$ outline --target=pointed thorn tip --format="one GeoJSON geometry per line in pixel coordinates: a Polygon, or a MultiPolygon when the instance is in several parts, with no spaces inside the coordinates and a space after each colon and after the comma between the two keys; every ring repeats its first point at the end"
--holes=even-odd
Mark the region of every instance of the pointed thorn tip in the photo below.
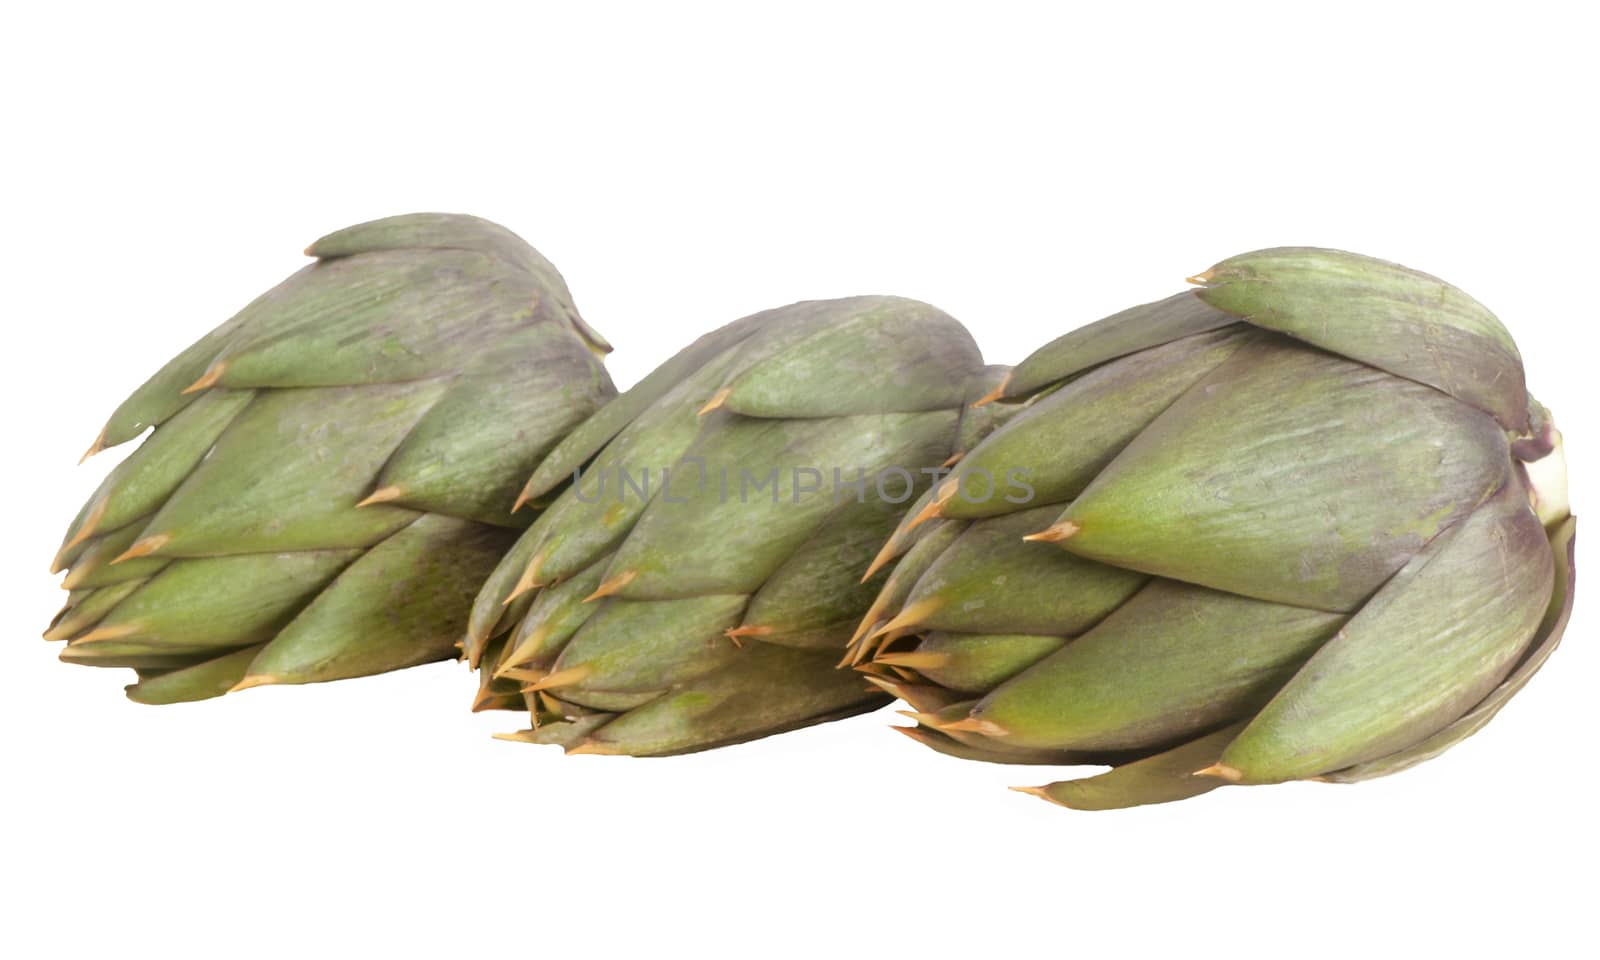
{"type": "Polygon", "coordinates": [[[971,404],[972,408],[982,407],[1005,397],[1011,378],[1009,372],[996,387],[971,404]]]}
{"type": "Polygon", "coordinates": [[[774,627],[763,625],[743,625],[738,627],[726,629],[723,633],[726,638],[733,642],[736,647],[743,647],[743,638],[748,637],[760,638],[769,636],[774,633],[774,627]]]}
{"type": "Polygon", "coordinates": [[[125,551],[111,561],[112,566],[127,560],[141,558],[159,552],[172,538],[167,534],[158,534],[144,537],[135,542],[125,551]]]}
{"type": "Polygon", "coordinates": [[[1066,540],[1077,534],[1081,529],[1080,525],[1071,521],[1063,520],[1045,529],[1023,537],[1024,542],[1058,542],[1066,540]]]}
{"type": "Polygon", "coordinates": [[[104,427],[94,441],[82,456],[78,462],[80,465],[99,453],[105,449],[107,437],[107,431],[104,427]]]}
{"type": "Polygon", "coordinates": [[[943,482],[932,500],[919,511],[906,525],[905,531],[913,529],[925,522],[942,516],[943,507],[959,492],[960,486],[959,479],[952,477],[943,482]]]}
{"type": "Polygon", "coordinates": [[[864,584],[895,559],[894,551],[895,545],[893,541],[886,544],[868,567],[859,582],[864,584]]]}
{"type": "Polygon", "coordinates": [[[868,634],[868,638],[880,636],[886,636],[918,626],[930,615],[942,607],[942,602],[936,598],[930,597],[910,604],[902,608],[897,615],[868,634]]]}
{"type": "Polygon", "coordinates": [[[546,622],[540,622],[520,643],[504,656],[494,676],[511,675],[510,671],[526,668],[527,664],[537,659],[545,647],[546,641],[553,629],[552,625],[546,622]]]}
{"type": "Polygon", "coordinates": [[[226,364],[214,364],[198,379],[182,390],[181,394],[186,395],[203,391],[213,386],[221,380],[226,370],[226,364]]]}
{"type": "Polygon", "coordinates": [[[257,674],[247,674],[226,692],[232,693],[260,686],[275,684],[279,682],[278,678],[271,675],[257,674]]]}
{"type": "Polygon", "coordinates": [[[930,724],[942,731],[950,731],[976,733],[986,736],[1001,737],[1008,735],[1009,731],[998,724],[980,717],[968,716],[957,721],[938,724],[930,724]]]}
{"type": "Polygon", "coordinates": [[[139,625],[134,623],[125,623],[102,626],[98,626],[79,636],[68,640],[68,646],[91,645],[98,642],[120,639],[135,635],[141,632],[143,628],[139,625]]]}
{"type": "Polygon", "coordinates": [[[571,686],[582,682],[592,671],[592,667],[581,665],[549,673],[538,680],[521,688],[524,693],[535,692],[558,687],[571,686]]]}
{"type": "Polygon", "coordinates": [[[54,559],[52,572],[58,572],[68,565],[67,555],[76,547],[95,534],[109,507],[109,498],[102,498],[90,508],[82,523],[74,534],[62,546],[54,559]]]}
{"type": "Polygon", "coordinates": [[[704,416],[723,406],[731,394],[731,388],[724,387],[715,392],[707,403],[697,411],[697,416],[704,416]]]}
{"type": "Polygon", "coordinates": [[[950,660],[949,654],[929,651],[908,651],[878,654],[874,662],[916,670],[937,669],[947,665],[950,660]]]}
{"type": "Polygon", "coordinates": [[[885,679],[871,674],[862,674],[863,678],[870,684],[898,699],[904,699],[900,689],[902,685],[894,681],[885,679]]]}
{"type": "Polygon", "coordinates": [[[514,503],[510,512],[514,514],[518,512],[522,507],[526,505],[533,499],[533,495],[529,489],[525,487],[519,494],[514,503]]]}
{"type": "Polygon", "coordinates": [[[628,570],[609,578],[600,584],[598,588],[588,596],[584,598],[583,603],[587,603],[614,595],[623,589],[637,577],[637,571],[628,570]]]}
{"type": "Polygon", "coordinates": [[[405,495],[405,491],[399,486],[389,485],[377,489],[356,504],[357,508],[390,502],[400,499],[405,495]]]}
{"type": "Polygon", "coordinates": [[[508,595],[502,602],[502,606],[508,606],[529,591],[539,588],[544,585],[540,581],[540,571],[546,559],[545,551],[540,551],[531,560],[508,595]]]}

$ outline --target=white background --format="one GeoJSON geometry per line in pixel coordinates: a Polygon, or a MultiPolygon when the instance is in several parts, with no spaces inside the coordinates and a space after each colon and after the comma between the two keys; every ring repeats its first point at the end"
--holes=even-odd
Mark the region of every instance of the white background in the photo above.
{"type": "Polygon", "coordinates": [[[964,320],[994,362],[1012,362],[1069,327],[1177,289],[1183,277],[1235,252],[1284,243],[1343,247],[1394,259],[1453,280],[1497,311],[1521,343],[1532,387],[1565,426],[1579,513],[1591,503],[1599,432],[1593,378],[1597,202],[1595,13],[1590,5],[1070,5],[728,7],[440,4],[430,9],[270,3],[249,17],[206,7],[32,5],[0,27],[6,318],[5,643],[0,646],[0,730],[4,739],[0,947],[13,956],[381,953],[388,956],[897,955],[1595,955],[1594,605],[1581,597],[1564,648],[1486,732],[1424,768],[1368,785],[1232,789],[1180,804],[1107,814],[1073,814],[1002,788],[1052,779],[1049,770],[958,763],[887,733],[888,712],[703,755],[655,762],[589,757],[489,740],[515,716],[467,714],[474,685],[464,667],[445,664],[333,686],[259,690],[197,705],[148,709],[122,699],[129,673],[65,667],[38,637],[61,596],[45,568],[65,524],[113,458],[72,466],[113,406],[166,358],[302,263],[297,251],[323,231],[415,209],[477,212],[521,232],[563,270],[586,317],[618,346],[610,369],[626,386],[697,333],[754,310],[799,299],[883,291],[929,300],[964,320]]]}

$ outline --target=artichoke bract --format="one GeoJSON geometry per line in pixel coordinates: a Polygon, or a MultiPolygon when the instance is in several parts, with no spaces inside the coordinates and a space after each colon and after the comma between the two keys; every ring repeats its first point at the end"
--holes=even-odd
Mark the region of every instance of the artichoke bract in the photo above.
{"type": "Polygon", "coordinates": [[[1393,772],[1434,756],[1479,729],[1541,667],[1558,642],[1572,605],[1574,519],[1568,513],[1560,438],[1548,413],[1527,395],[1518,350],[1490,311],[1447,283],[1395,264],[1332,250],[1284,248],[1239,255],[1191,279],[1200,289],[1126,311],[1067,334],[1028,357],[987,400],[1020,404],[1020,412],[976,447],[906,515],[877,561],[899,560],[857,633],[847,660],[911,707],[910,737],[955,756],[999,762],[1110,765],[1101,774],[1025,790],[1070,807],[1109,808],[1182,799],[1225,785],[1312,779],[1350,782],[1393,772]],[[1024,478],[1024,497],[970,497],[1008,474],[1024,478]]]}
{"type": "Polygon", "coordinates": [[[89,453],[151,433],[112,471],[72,523],[54,566],[65,571],[70,600],[45,637],[67,640],[63,661],[135,668],[140,676],[127,695],[149,704],[200,699],[259,684],[312,682],[363,676],[453,656],[474,594],[529,520],[511,513],[521,483],[546,452],[615,393],[599,359],[610,347],[580,319],[564,281],[547,260],[505,228],[473,217],[420,213],[361,224],[321,238],[306,251],[317,259],[174,358],[118,407],[89,453]]]}
{"type": "Polygon", "coordinates": [[[996,413],[970,407],[1003,373],[984,367],[977,347],[962,325],[929,305],[901,298],[868,296],[794,304],[745,318],[702,337],[573,431],[533,473],[522,498],[539,498],[568,482],[489,579],[473,610],[464,650],[481,674],[477,708],[527,709],[534,726],[506,738],[561,745],[569,752],[664,756],[733,743],[870,709],[887,698],[835,663],[877,588],[860,580],[879,545],[940,465],[976,440],[996,413]]]}

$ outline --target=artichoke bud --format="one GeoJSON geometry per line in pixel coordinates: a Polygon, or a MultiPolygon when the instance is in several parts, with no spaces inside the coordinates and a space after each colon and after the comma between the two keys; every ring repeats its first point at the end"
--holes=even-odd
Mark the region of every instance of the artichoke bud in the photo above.
{"type": "Polygon", "coordinates": [[[906,513],[882,552],[902,559],[854,638],[846,659],[914,707],[912,738],[953,755],[1014,762],[1110,764],[1111,772],[1024,791],[1086,810],[1184,799],[1227,784],[1378,777],[1436,755],[1481,727],[1551,655],[1571,610],[1573,538],[1560,436],[1548,412],[1527,394],[1516,344],[1488,309],[1444,281],[1395,264],[1331,250],[1284,248],[1236,256],[1190,279],[1201,289],[1122,312],[1064,335],[1023,361],[988,399],[1021,408],[964,456],[957,469],[1025,464],[1036,496],[1025,505],[966,506],[953,483],[906,513]]]}
{"type": "Polygon", "coordinates": [[[534,728],[515,738],[561,745],[570,752],[659,755],[746,740],[876,707],[884,693],[835,665],[883,581],[872,560],[902,511],[1012,412],[972,407],[1005,373],[985,366],[972,339],[956,320],[926,304],[895,297],[866,296],[795,304],[741,319],[698,340],[579,426],[533,472],[524,494],[560,490],[480,593],[464,645],[471,656],[509,635],[498,671],[533,669],[534,728]]]}
{"type": "Polygon", "coordinates": [[[181,353],[141,386],[113,414],[90,452],[150,434],[104,481],[69,528],[56,561],[71,588],[86,590],[46,635],[67,641],[66,661],[139,667],[130,697],[145,703],[191,700],[267,683],[301,683],[361,676],[454,656],[472,596],[532,516],[511,511],[527,471],[615,392],[597,357],[609,348],[579,317],[564,283],[550,263],[510,231],[474,217],[420,213],[357,225],[319,240],[307,252],[318,258],[181,353]]]}

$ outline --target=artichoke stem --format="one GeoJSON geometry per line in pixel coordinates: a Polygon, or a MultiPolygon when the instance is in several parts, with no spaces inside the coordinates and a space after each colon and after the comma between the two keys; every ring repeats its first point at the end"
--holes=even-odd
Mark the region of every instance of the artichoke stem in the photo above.
{"type": "Polygon", "coordinates": [[[1554,431],[1555,439],[1551,452],[1540,459],[1526,464],[1526,468],[1532,505],[1542,524],[1548,528],[1570,516],[1566,463],[1560,431],[1554,431]]]}

